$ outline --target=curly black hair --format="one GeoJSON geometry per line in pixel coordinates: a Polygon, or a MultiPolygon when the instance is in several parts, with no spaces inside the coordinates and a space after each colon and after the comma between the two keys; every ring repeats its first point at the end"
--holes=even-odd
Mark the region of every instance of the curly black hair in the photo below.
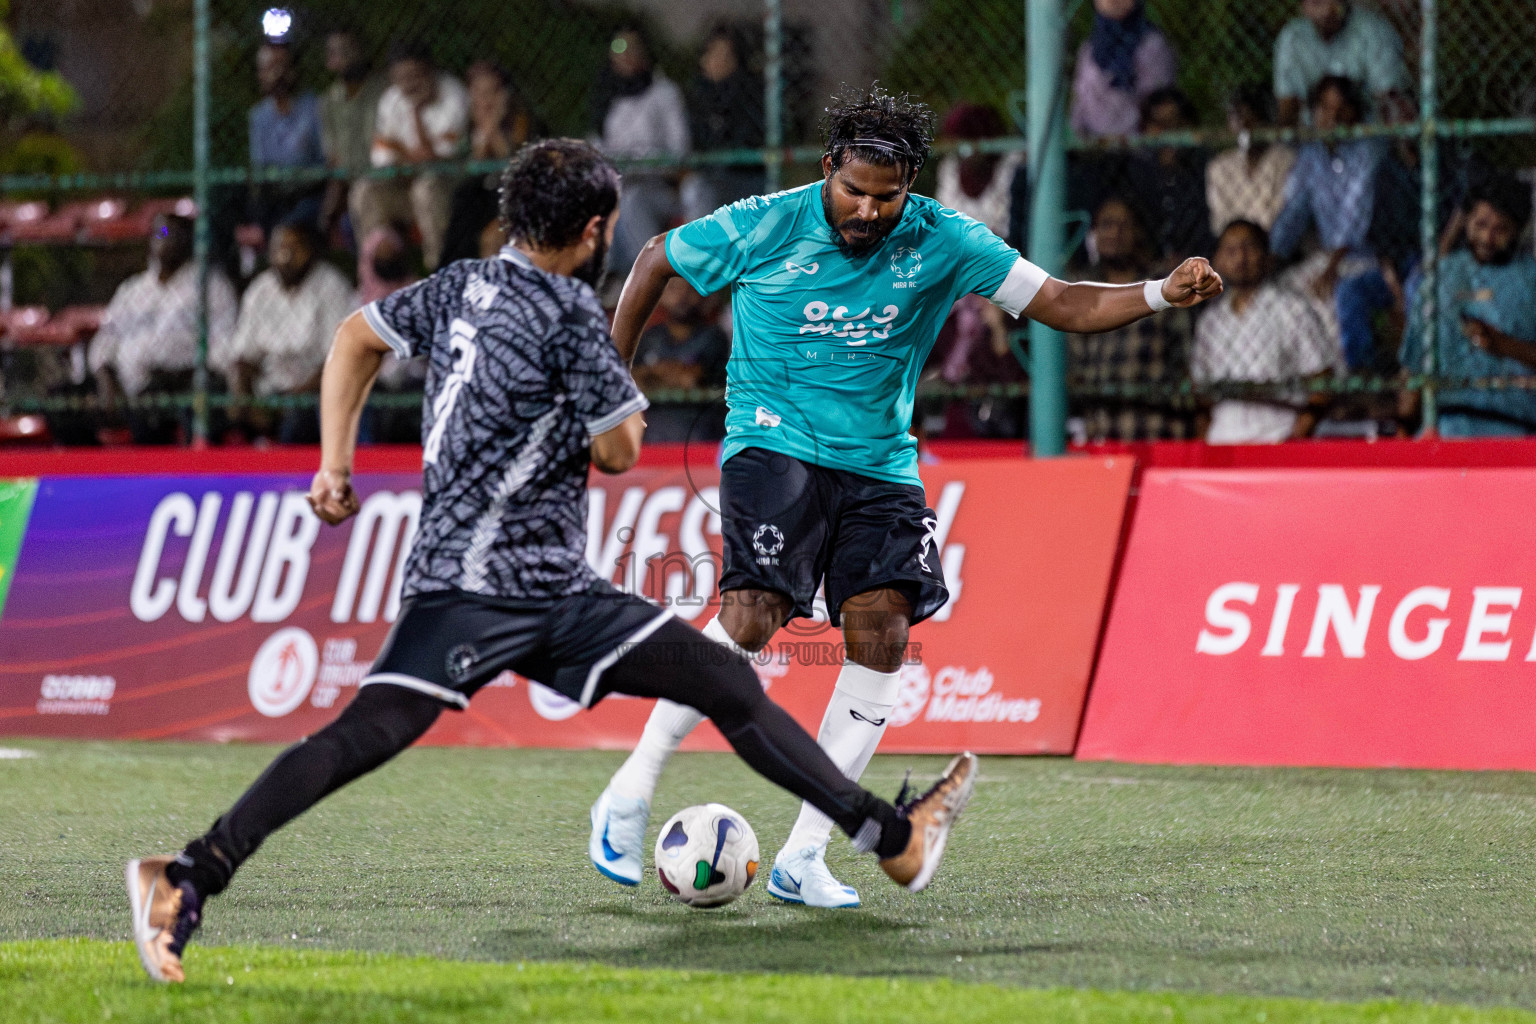
{"type": "Polygon", "coordinates": [[[590,143],[572,138],[554,138],[526,144],[512,157],[502,176],[499,204],[501,226],[509,239],[527,242],[535,248],[547,250],[561,249],[576,242],[592,216],[607,218],[617,206],[621,179],[617,168],[590,143]]]}
{"type": "Polygon", "coordinates": [[[876,82],[866,90],[845,88],[833,97],[832,105],[826,108],[822,126],[823,149],[835,173],[849,157],[871,164],[903,167],[909,185],[917,176],[927,159],[934,135],[936,118],[931,108],[907,94],[894,95],[887,93],[876,82]]]}
{"type": "Polygon", "coordinates": [[[1532,212],[1531,189],[1515,178],[1501,174],[1492,174],[1469,189],[1462,208],[1469,213],[1478,202],[1484,202],[1511,220],[1517,234],[1522,233],[1530,220],[1532,212]]]}

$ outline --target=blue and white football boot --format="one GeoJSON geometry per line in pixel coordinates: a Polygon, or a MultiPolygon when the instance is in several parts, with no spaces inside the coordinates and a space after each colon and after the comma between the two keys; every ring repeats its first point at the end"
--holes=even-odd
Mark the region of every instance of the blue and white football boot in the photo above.
{"type": "Polygon", "coordinates": [[[596,870],[613,881],[630,886],[639,886],[644,866],[644,842],[650,808],[645,799],[625,798],[614,793],[611,788],[604,791],[590,811],[592,829],[589,841],[589,857],[596,870]]]}
{"type": "Polygon", "coordinates": [[[861,904],[856,890],[839,882],[831,873],[825,862],[826,846],[808,846],[796,852],[781,851],[775,860],[767,887],[769,894],[782,901],[820,908],[853,908],[861,904]]]}

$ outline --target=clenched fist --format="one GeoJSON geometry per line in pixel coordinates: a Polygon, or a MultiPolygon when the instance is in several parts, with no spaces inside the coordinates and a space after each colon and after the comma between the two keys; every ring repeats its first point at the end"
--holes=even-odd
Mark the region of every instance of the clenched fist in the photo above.
{"type": "Polygon", "coordinates": [[[1175,307],[1188,308],[1219,295],[1223,292],[1223,282],[1206,258],[1194,257],[1184,261],[1164,281],[1162,291],[1164,298],[1175,307]]]}
{"type": "Polygon", "coordinates": [[[315,474],[307,498],[316,515],[328,524],[337,525],[358,512],[359,503],[351,484],[349,471],[323,469],[315,474]]]}

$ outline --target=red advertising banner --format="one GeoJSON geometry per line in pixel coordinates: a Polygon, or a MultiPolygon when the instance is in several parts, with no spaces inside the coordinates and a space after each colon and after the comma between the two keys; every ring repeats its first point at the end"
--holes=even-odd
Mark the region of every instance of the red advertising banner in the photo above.
{"type": "Polygon", "coordinates": [[[1407,470],[1147,471],[1078,750],[1080,758],[1183,763],[1385,766],[1468,769],[1536,769],[1536,600],[1523,601],[1524,585],[1536,576],[1536,550],[1521,539],[1536,496],[1536,470],[1407,470]]]}
{"type": "MultiPolygon", "coordinates": [[[[322,527],[303,500],[309,474],[241,472],[229,475],[44,477],[18,486],[14,515],[0,501],[0,559],[5,558],[7,525],[20,523],[19,552],[0,581],[10,585],[0,621],[0,734],[270,741],[294,740],[326,722],[351,697],[399,611],[399,568],[420,513],[419,475],[360,472],[361,514],[339,528],[322,527]]],[[[933,539],[953,596],[946,608],[911,633],[918,660],[904,667],[901,699],[884,744],[892,751],[1070,752],[1077,732],[1133,469],[1126,457],[1032,463],[1014,458],[958,460],[925,467],[928,500],[937,513],[933,539]]],[[[589,493],[588,561],[616,583],[667,604],[700,628],[713,616],[719,550],[718,469],[709,462],[638,469],[619,477],[594,476],[589,493]]],[[[507,673],[479,694],[467,712],[443,715],[426,741],[462,744],[629,748],[638,737],[651,704],[612,698],[588,714],[553,691],[507,673]]],[[[841,638],[822,618],[792,623],[759,658],[758,672],[773,696],[814,732],[842,660],[841,638]]],[[[705,728],[690,741],[695,747],[724,749],[719,735],[705,728]]]]}

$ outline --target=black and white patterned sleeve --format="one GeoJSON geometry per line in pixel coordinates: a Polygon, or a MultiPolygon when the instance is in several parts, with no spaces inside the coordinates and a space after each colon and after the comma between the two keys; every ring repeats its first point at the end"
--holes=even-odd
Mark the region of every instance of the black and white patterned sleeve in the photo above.
{"type": "Polygon", "coordinates": [[[427,278],[364,306],[362,310],[365,321],[391,349],[398,358],[404,360],[425,352],[432,342],[440,316],[459,295],[462,287],[456,265],[450,265],[427,278]]]}
{"type": "Polygon", "coordinates": [[[602,313],[583,304],[570,311],[560,325],[555,347],[562,374],[564,394],[574,406],[576,416],[585,427],[588,441],[616,427],[632,414],[646,409],[649,405],[617,351],[602,313]]]}

